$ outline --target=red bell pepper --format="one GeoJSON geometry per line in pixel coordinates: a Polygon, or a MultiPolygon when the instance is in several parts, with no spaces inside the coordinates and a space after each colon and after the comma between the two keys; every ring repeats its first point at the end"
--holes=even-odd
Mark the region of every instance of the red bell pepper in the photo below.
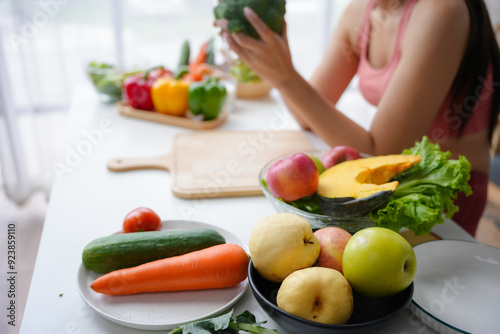
{"type": "Polygon", "coordinates": [[[139,73],[128,77],[124,80],[122,91],[123,89],[123,98],[130,106],[136,109],[149,110],[154,110],[154,106],[151,97],[151,88],[155,80],[162,77],[172,76],[172,73],[168,70],[161,66],[159,67],[155,67],[143,73],[139,73]]]}

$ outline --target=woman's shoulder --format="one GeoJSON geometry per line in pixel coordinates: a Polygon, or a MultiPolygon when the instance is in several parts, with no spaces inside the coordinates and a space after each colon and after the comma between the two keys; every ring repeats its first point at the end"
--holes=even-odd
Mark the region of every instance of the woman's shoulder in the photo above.
{"type": "Polygon", "coordinates": [[[344,14],[344,15],[348,15],[353,18],[358,18],[363,17],[366,11],[368,5],[371,0],[353,0],[349,2],[349,3],[346,7],[344,14]]]}
{"type": "Polygon", "coordinates": [[[470,21],[468,8],[465,1],[449,0],[418,0],[412,11],[406,34],[410,40],[420,40],[428,38],[428,42],[434,39],[442,40],[447,38],[464,40],[463,42],[467,41],[470,21]]]}
{"type": "Polygon", "coordinates": [[[347,6],[344,11],[339,22],[337,29],[341,31],[344,31],[347,36],[354,51],[357,51],[359,36],[361,32],[366,12],[368,5],[371,0],[352,0],[347,6]]]}
{"type": "Polygon", "coordinates": [[[417,21],[424,21],[428,24],[441,24],[445,23],[447,24],[454,23],[457,25],[463,25],[464,22],[468,21],[469,15],[469,10],[465,1],[449,0],[420,0],[416,2],[413,10],[412,15],[417,21]]]}

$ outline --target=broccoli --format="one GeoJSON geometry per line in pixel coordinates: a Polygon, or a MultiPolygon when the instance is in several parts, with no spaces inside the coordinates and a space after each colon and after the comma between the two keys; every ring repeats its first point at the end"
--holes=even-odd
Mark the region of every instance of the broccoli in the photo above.
{"type": "Polygon", "coordinates": [[[244,6],[252,8],[263,21],[268,25],[270,29],[279,34],[281,33],[282,27],[282,21],[285,14],[286,0],[221,0],[219,4],[214,8],[214,12],[216,20],[223,19],[228,19],[228,32],[232,33],[240,31],[255,38],[259,38],[258,34],[249,22],[245,17],[243,11],[244,6]]]}

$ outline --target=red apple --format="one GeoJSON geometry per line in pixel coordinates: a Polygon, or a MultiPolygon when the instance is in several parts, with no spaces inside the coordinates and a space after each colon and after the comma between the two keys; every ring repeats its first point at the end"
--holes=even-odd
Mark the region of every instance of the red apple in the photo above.
{"type": "Polygon", "coordinates": [[[319,173],[316,165],[312,159],[307,155],[302,153],[296,153],[296,154],[286,157],[275,162],[268,168],[266,179],[267,185],[272,195],[287,202],[294,201],[301,198],[312,195],[316,192],[319,180],[319,173]]]}
{"type": "Polygon", "coordinates": [[[349,160],[354,160],[362,158],[358,151],[348,146],[335,146],[328,151],[321,160],[326,170],[327,169],[341,162],[349,160]]]}
{"type": "Polygon", "coordinates": [[[350,233],[343,229],[338,227],[325,227],[315,231],[314,234],[318,239],[320,244],[320,254],[316,262],[315,266],[329,268],[337,270],[343,274],[342,265],[343,254],[347,243],[351,237],[350,233]]]}

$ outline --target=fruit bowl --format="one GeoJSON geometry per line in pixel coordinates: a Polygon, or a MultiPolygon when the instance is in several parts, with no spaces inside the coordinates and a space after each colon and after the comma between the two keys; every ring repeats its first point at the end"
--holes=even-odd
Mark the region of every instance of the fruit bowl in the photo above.
{"type": "MultiPolygon", "coordinates": [[[[308,220],[314,230],[326,227],[333,226],[342,228],[351,233],[354,233],[365,228],[374,226],[373,221],[368,216],[356,217],[334,217],[322,214],[318,214],[305,211],[289,204],[273,196],[270,192],[263,180],[266,180],[267,171],[273,163],[285,157],[286,156],[281,156],[270,161],[263,167],[259,173],[258,180],[262,191],[269,202],[270,202],[277,212],[286,212],[296,214],[308,220]]],[[[316,151],[301,152],[303,153],[321,158],[327,151],[316,151]]]]}
{"type": "Polygon", "coordinates": [[[293,315],[278,308],[276,304],[276,298],[280,285],[262,278],[254,267],[252,261],[250,261],[248,273],[248,278],[251,289],[254,296],[262,308],[268,315],[272,319],[282,327],[292,333],[305,333],[326,334],[345,333],[360,334],[371,333],[385,327],[408,307],[412,299],[414,288],[413,283],[405,290],[391,297],[374,299],[362,297],[354,292],[354,309],[351,317],[347,323],[343,325],[328,325],[307,320],[293,315]]]}

